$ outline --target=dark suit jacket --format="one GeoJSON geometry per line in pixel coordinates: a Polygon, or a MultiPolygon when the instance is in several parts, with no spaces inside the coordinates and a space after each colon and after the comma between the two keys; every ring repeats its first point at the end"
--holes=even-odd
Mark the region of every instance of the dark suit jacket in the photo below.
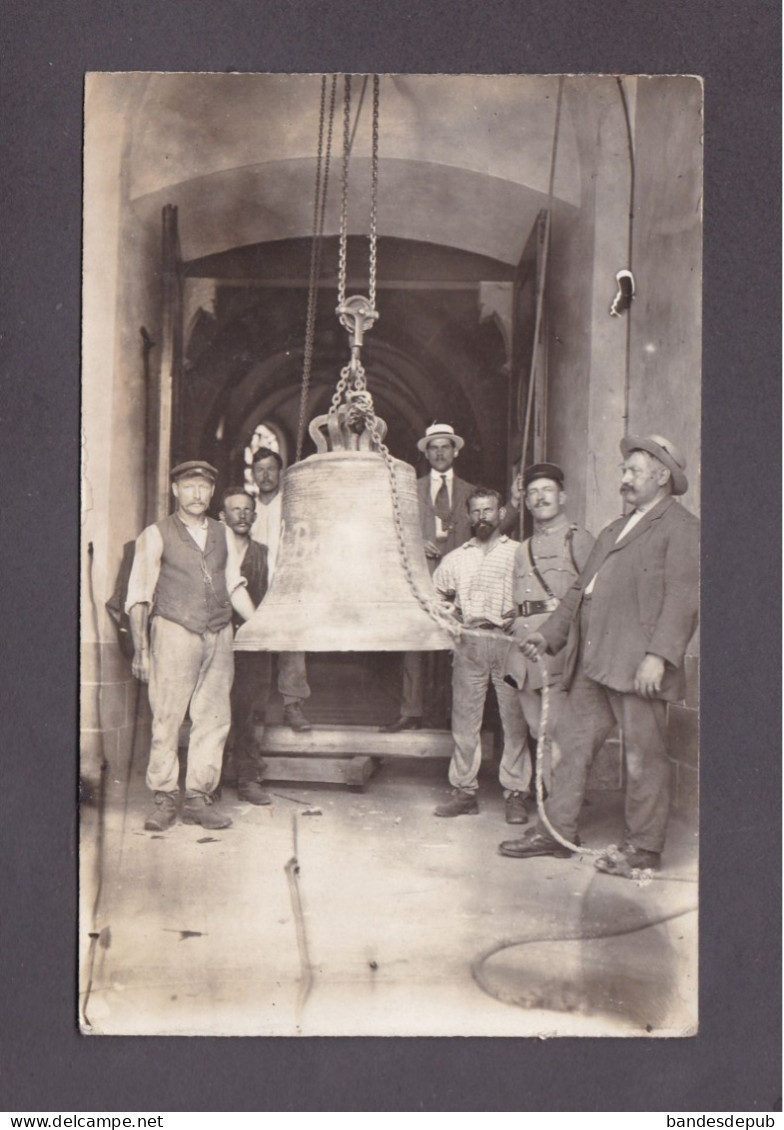
{"type": "MultiPolygon", "coordinates": [[[[267,546],[250,539],[240,570],[242,576],[247,582],[247,587],[250,598],[256,607],[260,604],[268,588],[268,551],[267,546]]],[[[235,612],[233,618],[235,629],[247,622],[235,612]]]]}
{"type": "MultiPolygon", "coordinates": [[[[473,534],[467,507],[467,500],[474,489],[473,485],[453,475],[452,503],[449,520],[450,528],[447,538],[436,541],[436,530],[435,513],[430,495],[430,473],[417,479],[417,485],[421,532],[424,541],[432,541],[440,548],[442,558],[448,553],[465,543],[473,534]]],[[[431,575],[438,563],[438,559],[427,559],[431,575]]]]}
{"type": "Polygon", "coordinates": [[[564,685],[568,686],[573,676],[579,647],[579,610],[584,590],[594,575],[598,574],[592,594],[589,639],[583,642],[584,669],[589,678],[620,692],[632,692],[635,673],[646,653],[656,654],[667,662],[660,698],[672,701],[684,697],[683,661],[685,650],[697,624],[699,597],[699,521],[669,495],[649,511],[618,544],[616,538],[628,519],[621,516],[602,531],[584,569],[555,612],[539,629],[553,654],[565,646],[564,685]]]}

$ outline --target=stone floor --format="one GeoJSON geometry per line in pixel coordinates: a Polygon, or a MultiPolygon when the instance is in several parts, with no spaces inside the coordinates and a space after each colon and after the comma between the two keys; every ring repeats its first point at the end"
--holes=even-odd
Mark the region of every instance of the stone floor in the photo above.
{"type": "MultiPolygon", "coordinates": [[[[497,855],[497,843],[520,831],[504,824],[503,803],[492,766],[483,766],[480,815],[437,820],[431,810],[445,796],[445,760],[386,759],[362,792],[338,786],[270,783],[274,806],[262,808],[239,803],[232,789],[223,795],[234,826],[213,833],[179,823],[160,836],[142,830],[149,799],[140,767],[125,782],[109,780],[105,805],[83,810],[81,855],[80,998],[82,1029],[97,1034],[328,1035],[677,1035],[695,1031],[697,995],[697,846],[695,829],[679,816],[672,821],[661,873],[646,886],[595,872],[591,858],[512,860],[497,855]]],[[[581,831],[588,848],[619,841],[622,828],[622,794],[604,791],[590,793],[581,831]]]]}

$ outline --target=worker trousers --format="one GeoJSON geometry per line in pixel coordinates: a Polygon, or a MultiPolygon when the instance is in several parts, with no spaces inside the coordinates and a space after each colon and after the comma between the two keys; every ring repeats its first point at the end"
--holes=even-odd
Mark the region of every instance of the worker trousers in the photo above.
{"type": "MultiPolygon", "coordinates": [[[[546,740],[536,753],[542,759],[542,779],[544,786],[549,792],[552,786],[552,778],[553,766],[560,760],[561,754],[557,733],[558,719],[565,697],[565,691],[560,683],[550,684],[548,689],[549,705],[546,740]]],[[[539,741],[542,706],[542,690],[532,690],[527,686],[518,692],[522,711],[529,733],[535,740],[539,741]]],[[[530,792],[534,796],[534,780],[532,779],[530,792]]]]}
{"type": "Polygon", "coordinates": [[[530,783],[531,769],[527,746],[527,727],[521,708],[518,691],[504,682],[505,659],[509,640],[498,632],[467,633],[456,646],[453,654],[452,707],[452,731],[454,749],[449,769],[449,780],[452,786],[466,792],[475,792],[478,788],[477,776],[481,763],[480,733],[489,682],[494,686],[503,728],[503,748],[499,773],[499,781],[505,793],[526,791],[530,783]]]}
{"type": "Polygon", "coordinates": [[[403,670],[402,693],[400,711],[401,716],[419,718],[423,716],[424,655],[420,652],[406,652],[403,656],[403,670]]]}
{"type": "Polygon", "coordinates": [[[152,736],[146,783],[153,791],[174,792],[178,789],[179,766],[177,752],[180,726],[189,710],[191,725],[185,785],[186,795],[210,794],[218,787],[225,743],[230,729],[230,694],[233,677],[233,630],[230,623],[220,630],[197,634],[172,621],[156,615],[152,620],[150,630],[151,652],[149,698],[152,715],[152,736]]]}
{"type": "Polygon", "coordinates": [[[292,705],[310,697],[310,688],[307,681],[305,652],[289,653],[278,653],[278,669],[277,688],[279,693],[282,697],[285,705],[292,705]]]}
{"type": "Polygon", "coordinates": [[[575,675],[564,701],[558,720],[558,735],[562,756],[553,771],[551,792],[546,805],[548,819],[560,834],[573,843],[592,760],[617,723],[623,729],[626,777],[624,842],[638,849],[660,853],[663,848],[669,811],[670,765],[667,755],[666,734],[667,708],[664,701],[612,690],[587,677],[583,668],[581,648],[575,675]]]}
{"type": "Polygon", "coordinates": [[[271,655],[267,652],[238,652],[234,653],[234,680],[231,690],[231,717],[232,723],[227,748],[232,751],[237,783],[244,784],[263,779],[264,762],[262,756],[262,746],[259,728],[265,721],[271,681],[271,655]]]}

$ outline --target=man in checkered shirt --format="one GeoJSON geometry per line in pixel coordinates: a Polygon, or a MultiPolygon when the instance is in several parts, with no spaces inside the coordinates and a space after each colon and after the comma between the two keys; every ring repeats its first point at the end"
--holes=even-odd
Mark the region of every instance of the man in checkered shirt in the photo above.
{"type": "Polygon", "coordinates": [[[499,531],[505,514],[498,491],[476,487],[466,501],[474,536],[444,557],[432,577],[440,598],[453,603],[466,631],[455,649],[452,685],[452,730],[454,749],[449,768],[449,781],[452,786],[452,798],[435,809],[435,816],[448,817],[478,813],[478,773],[481,762],[480,732],[489,682],[493,682],[503,728],[503,750],[498,778],[506,798],[506,822],[526,823],[527,817],[524,799],[530,781],[530,761],[527,748],[527,729],[517,691],[504,682],[505,664],[510,641],[503,629],[514,616],[513,588],[515,555],[519,544],[499,531]]]}

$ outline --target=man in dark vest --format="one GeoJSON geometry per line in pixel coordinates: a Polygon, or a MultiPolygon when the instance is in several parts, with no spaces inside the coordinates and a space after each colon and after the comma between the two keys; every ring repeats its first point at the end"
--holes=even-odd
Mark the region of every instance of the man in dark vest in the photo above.
{"type": "MultiPolygon", "coordinates": [[[[247,652],[237,651],[234,655],[234,680],[231,691],[231,710],[232,726],[227,745],[233,756],[238,799],[256,805],[270,805],[271,799],[261,786],[265,764],[262,758],[257,723],[265,717],[270,690],[271,654],[263,651],[247,652]]],[[[257,608],[268,588],[268,548],[249,537],[256,510],[256,501],[241,484],[227,488],[223,493],[219,517],[231,532],[242,576],[246,580],[249,597],[257,608]]],[[[234,612],[233,623],[236,630],[244,619],[234,612]]]]}
{"type": "Polygon", "coordinates": [[[148,684],[153,726],[146,782],[154,794],[154,807],[144,824],[148,831],[165,831],[176,819],[179,798],[178,731],[187,711],[191,721],[182,821],[214,829],[228,827],[232,822],[214,803],[213,794],[219,783],[225,742],[231,725],[230,694],[233,677],[232,608],[247,619],[255,610],[241,574],[229,529],[206,515],[214,490],[218,471],[207,462],[196,460],[177,465],[171,472],[173,494],[177,502],[176,512],[142,531],[137,540],[126,605],[134,643],[133,676],[148,684]]]}

